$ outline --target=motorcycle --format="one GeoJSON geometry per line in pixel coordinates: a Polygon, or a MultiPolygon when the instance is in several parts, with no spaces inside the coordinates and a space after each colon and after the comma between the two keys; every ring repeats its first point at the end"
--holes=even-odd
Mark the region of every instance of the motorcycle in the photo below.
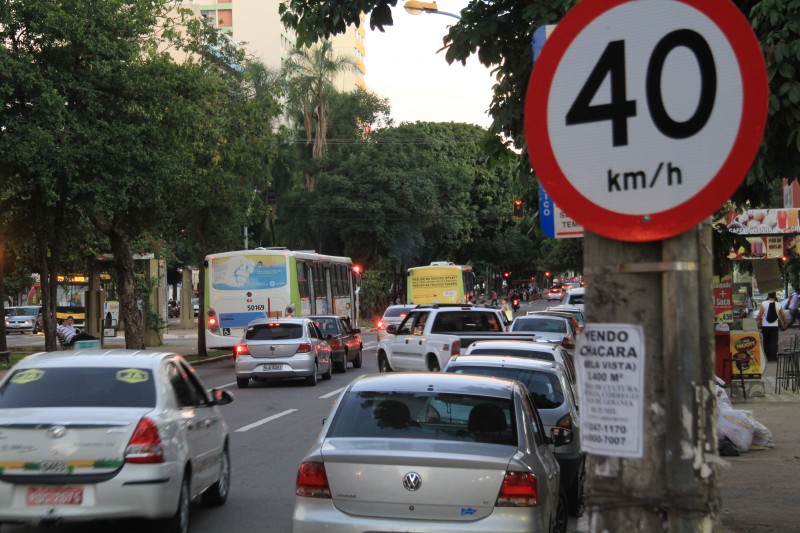
{"type": "Polygon", "coordinates": [[[516,298],[516,297],[512,299],[512,308],[514,312],[518,311],[520,307],[520,302],[519,298],[516,298]]]}

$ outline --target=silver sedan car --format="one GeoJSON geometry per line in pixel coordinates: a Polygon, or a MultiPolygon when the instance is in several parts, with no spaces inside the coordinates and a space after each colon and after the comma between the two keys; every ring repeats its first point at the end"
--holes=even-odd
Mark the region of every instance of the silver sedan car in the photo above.
{"type": "Polygon", "coordinates": [[[251,379],[264,380],[304,378],[308,385],[316,385],[319,374],[326,380],[331,379],[332,369],[331,348],[314,322],[308,318],[264,318],[252,321],[248,326],[241,341],[234,349],[236,381],[239,388],[248,388],[251,379]]]}
{"type": "MultiPolygon", "coordinates": [[[[301,462],[297,475],[293,527],[294,533],[333,533],[423,531],[456,533],[473,532],[564,532],[567,521],[566,493],[559,483],[559,466],[550,449],[551,436],[546,434],[543,424],[522,383],[510,380],[455,374],[407,373],[366,376],[353,381],[340,396],[314,444],[301,462]]],[[[560,427],[551,434],[557,444],[572,435],[560,427]]]]}

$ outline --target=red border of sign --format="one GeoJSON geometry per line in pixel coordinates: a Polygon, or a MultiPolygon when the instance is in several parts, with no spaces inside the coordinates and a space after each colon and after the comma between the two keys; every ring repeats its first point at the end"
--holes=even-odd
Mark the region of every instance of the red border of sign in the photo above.
{"type": "Polygon", "coordinates": [[[759,44],[748,21],[730,0],[678,0],[701,12],[717,25],[731,45],[739,66],[743,87],[743,110],[738,132],[730,153],[717,174],[701,191],[672,209],[650,214],[650,220],[645,222],[642,215],[623,214],[603,208],[582,195],[571,183],[558,164],[548,135],[547,110],[552,83],[556,70],[568,48],[582,30],[606,11],[632,0],[581,0],[563,19],[549,38],[531,73],[526,94],[524,125],[529,155],[540,181],[547,192],[559,206],[586,229],[612,239],[635,242],[654,241],[674,236],[701,222],[731,197],[748,171],[759,149],[765,127],[768,102],[768,83],[765,64],[759,44]]]}

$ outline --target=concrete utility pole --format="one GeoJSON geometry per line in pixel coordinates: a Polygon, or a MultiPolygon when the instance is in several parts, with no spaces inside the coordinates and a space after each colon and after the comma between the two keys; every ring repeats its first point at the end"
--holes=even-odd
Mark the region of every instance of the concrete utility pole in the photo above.
{"type": "Polygon", "coordinates": [[[643,326],[646,357],[644,389],[643,458],[637,459],[589,455],[586,464],[586,500],[591,532],[671,531],[682,532],[718,531],[722,527],[719,514],[720,498],[717,483],[717,445],[715,425],[713,318],[711,283],[711,223],[704,224],[667,240],[643,243],[630,243],[607,239],[587,231],[584,242],[584,262],[586,278],[586,322],[636,324],[643,326]]]}

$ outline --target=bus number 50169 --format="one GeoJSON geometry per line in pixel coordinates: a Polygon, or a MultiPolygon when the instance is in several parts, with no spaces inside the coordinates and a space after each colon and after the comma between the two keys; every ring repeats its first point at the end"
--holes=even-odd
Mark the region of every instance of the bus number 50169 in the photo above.
{"type": "Polygon", "coordinates": [[[250,304],[248,305],[247,306],[247,310],[250,311],[262,311],[266,308],[263,304],[259,305],[254,304],[250,304]]]}

